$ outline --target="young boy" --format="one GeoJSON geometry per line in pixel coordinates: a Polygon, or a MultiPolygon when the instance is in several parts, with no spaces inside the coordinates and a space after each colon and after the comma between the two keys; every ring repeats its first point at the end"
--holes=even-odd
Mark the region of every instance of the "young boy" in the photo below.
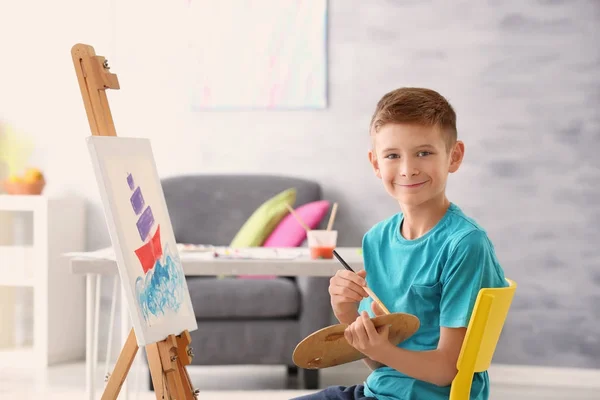
{"type": "MultiPolygon", "coordinates": [[[[320,392],[299,398],[305,400],[329,399],[333,400],[370,399],[385,400],[448,399],[451,383],[456,374],[456,364],[477,295],[482,287],[507,287],[503,271],[497,260],[493,246],[483,229],[446,198],[445,191],[448,174],[458,170],[464,156],[464,144],[457,140],[456,114],[445,98],[433,90],[418,88],[401,88],[388,93],[378,102],[370,127],[372,143],[369,158],[375,173],[389,195],[398,201],[401,211],[371,228],[363,238],[365,270],[354,273],[341,269],[331,280],[329,290],[333,311],[340,323],[349,325],[344,334],[348,342],[367,357],[365,361],[372,371],[364,384],[347,387],[330,387],[320,392]],[[388,328],[376,330],[369,318],[383,313],[365,292],[364,286],[369,286],[391,313],[402,312],[416,315],[420,321],[420,328],[414,335],[396,347],[388,341],[388,328]]],[[[474,375],[470,399],[484,400],[489,398],[489,382],[487,372],[474,375]]]]}

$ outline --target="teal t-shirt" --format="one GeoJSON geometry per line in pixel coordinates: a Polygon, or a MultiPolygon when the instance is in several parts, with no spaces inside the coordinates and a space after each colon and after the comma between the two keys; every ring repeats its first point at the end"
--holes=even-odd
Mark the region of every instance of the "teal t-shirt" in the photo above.
{"type": "MultiPolygon", "coordinates": [[[[367,284],[391,312],[402,312],[416,315],[420,321],[418,332],[397,346],[412,351],[436,350],[440,337],[440,327],[467,327],[479,290],[483,288],[508,286],[492,245],[484,230],[472,219],[466,216],[459,207],[451,203],[443,218],[426,234],[414,240],[407,240],[401,234],[400,228],[403,220],[403,214],[399,213],[377,224],[366,233],[363,239],[363,253],[367,284]]],[[[379,400],[448,399],[451,386],[442,387],[412,378],[390,367],[381,367],[371,373],[365,383],[365,395],[374,397],[379,400]]],[[[471,391],[471,399],[483,400],[489,398],[489,382],[487,372],[475,373],[471,391]]],[[[366,309],[372,317],[371,298],[360,301],[359,312],[366,309]]]]}

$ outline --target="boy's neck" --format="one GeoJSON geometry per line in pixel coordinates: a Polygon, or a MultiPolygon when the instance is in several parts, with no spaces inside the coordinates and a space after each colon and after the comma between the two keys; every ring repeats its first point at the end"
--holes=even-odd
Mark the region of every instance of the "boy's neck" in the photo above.
{"type": "Polygon", "coordinates": [[[424,235],[430,230],[442,219],[450,205],[449,201],[444,194],[439,197],[434,198],[424,203],[417,206],[400,205],[403,213],[403,221],[401,225],[401,235],[408,240],[414,240],[424,235]]]}

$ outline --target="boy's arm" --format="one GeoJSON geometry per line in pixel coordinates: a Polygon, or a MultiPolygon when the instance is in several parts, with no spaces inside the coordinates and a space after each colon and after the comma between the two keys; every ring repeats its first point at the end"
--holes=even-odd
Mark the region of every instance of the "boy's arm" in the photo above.
{"type": "Polygon", "coordinates": [[[447,386],[451,384],[457,372],[456,365],[461,348],[466,332],[466,328],[452,328],[440,327],[440,338],[437,349],[428,351],[412,351],[393,346],[390,342],[390,346],[380,353],[372,356],[376,361],[395,369],[404,374],[419,380],[425,381],[440,386],[447,386]]]}
{"type": "Polygon", "coordinates": [[[366,358],[363,359],[364,363],[373,371],[379,368],[386,366],[386,365],[366,357],[366,358]]]}

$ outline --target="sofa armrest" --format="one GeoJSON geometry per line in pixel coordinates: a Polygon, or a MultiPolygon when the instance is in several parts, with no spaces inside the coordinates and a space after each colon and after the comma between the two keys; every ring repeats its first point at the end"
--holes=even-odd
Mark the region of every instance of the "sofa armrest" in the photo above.
{"type": "Polygon", "coordinates": [[[329,277],[322,277],[300,276],[296,278],[301,297],[301,307],[299,319],[301,340],[314,332],[327,326],[331,325],[332,311],[328,290],[330,279],[329,277]]]}

